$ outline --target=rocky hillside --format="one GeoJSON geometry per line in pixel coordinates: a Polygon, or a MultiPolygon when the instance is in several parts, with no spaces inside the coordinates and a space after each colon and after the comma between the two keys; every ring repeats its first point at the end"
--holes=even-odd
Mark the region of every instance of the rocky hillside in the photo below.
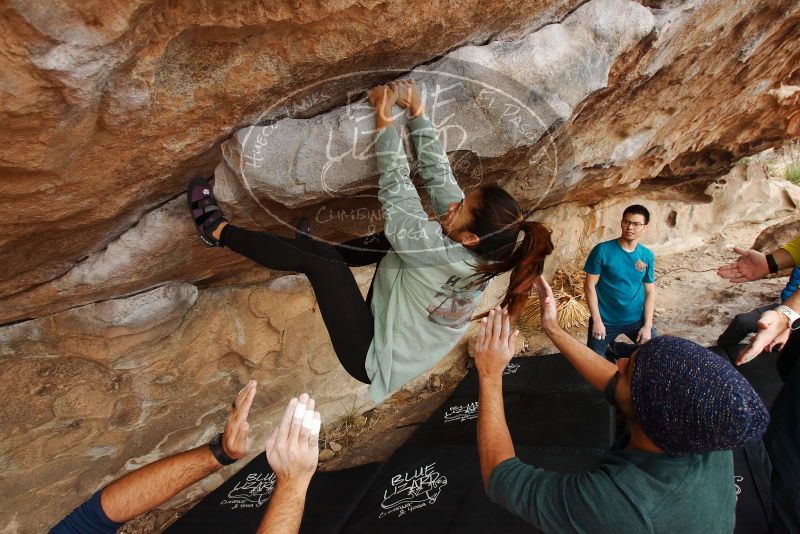
{"type": "MultiPolygon", "coordinates": [[[[365,389],[339,369],[305,278],[265,271],[225,250],[203,248],[187,216],[183,191],[190,176],[214,174],[215,188],[235,222],[287,234],[299,216],[310,216],[317,236],[336,240],[382,227],[375,192],[376,165],[370,144],[372,119],[363,97],[373,84],[410,76],[418,81],[463,188],[499,182],[556,231],[561,262],[581,256],[582,246],[613,233],[623,203],[637,199],[655,207],[648,243],[672,253],[719,237],[727,225],[747,219],[759,224],[792,216],[800,198],[792,185],[768,180],[759,167],[733,166],[742,158],[800,137],[800,4],[795,0],[611,0],[429,1],[350,0],[294,2],[115,0],[107,3],[60,0],[48,3],[11,1],[2,6],[0,132],[0,341],[0,383],[6,399],[0,408],[3,501],[0,505],[0,532],[40,532],[108,480],[150,460],[207,440],[223,420],[229,396],[251,377],[263,384],[252,413],[257,443],[286,397],[303,389],[313,390],[327,419],[367,404],[365,389]]],[[[225,472],[180,497],[183,501],[212,487],[225,472]]],[[[371,269],[356,272],[364,289],[370,283],[371,269]]],[[[444,365],[465,353],[460,346],[444,365]]]]}

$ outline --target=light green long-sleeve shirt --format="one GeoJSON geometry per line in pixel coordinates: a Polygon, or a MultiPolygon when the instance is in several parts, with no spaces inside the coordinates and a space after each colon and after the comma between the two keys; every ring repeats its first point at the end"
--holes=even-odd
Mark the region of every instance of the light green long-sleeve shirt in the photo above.
{"type": "MultiPolygon", "coordinates": [[[[366,358],[365,367],[371,382],[370,391],[374,400],[379,402],[413,378],[429,369],[455,345],[464,333],[483,289],[475,284],[475,267],[479,260],[474,253],[443,235],[440,223],[429,220],[409,175],[410,170],[401,139],[394,127],[390,126],[376,133],[375,146],[379,171],[379,197],[385,222],[384,232],[393,249],[380,263],[375,275],[371,308],[375,319],[373,340],[366,358]]],[[[432,123],[423,115],[411,121],[408,126],[417,152],[418,168],[437,215],[445,213],[450,202],[460,202],[464,196],[456,181],[432,123]]]]}

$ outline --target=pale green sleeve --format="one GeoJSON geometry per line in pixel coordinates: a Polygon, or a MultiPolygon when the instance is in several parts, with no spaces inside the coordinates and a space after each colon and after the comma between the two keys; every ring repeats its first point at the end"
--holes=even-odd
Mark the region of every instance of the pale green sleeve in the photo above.
{"type": "Polygon", "coordinates": [[[378,167],[380,172],[378,196],[382,206],[382,211],[385,221],[384,233],[394,249],[406,262],[412,262],[417,266],[443,265],[463,258],[464,248],[443,235],[441,225],[436,221],[429,221],[417,191],[410,177],[409,167],[401,139],[394,127],[390,126],[381,130],[376,134],[375,145],[378,167]]]}
{"type": "Polygon", "coordinates": [[[448,159],[441,144],[435,127],[424,113],[408,123],[417,156],[417,167],[433,205],[436,214],[441,215],[447,211],[450,202],[459,202],[465,197],[454,176],[448,159]]]}

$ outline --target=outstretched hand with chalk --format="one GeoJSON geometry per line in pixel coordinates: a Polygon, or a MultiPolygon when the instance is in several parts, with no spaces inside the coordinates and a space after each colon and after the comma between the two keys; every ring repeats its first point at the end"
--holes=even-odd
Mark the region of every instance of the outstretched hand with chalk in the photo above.
{"type": "Polygon", "coordinates": [[[267,440],[265,450],[268,462],[277,476],[278,482],[288,482],[295,481],[308,483],[316,470],[319,454],[318,441],[321,423],[320,413],[314,411],[315,401],[304,393],[299,398],[293,398],[287,406],[282,420],[267,440]]]}

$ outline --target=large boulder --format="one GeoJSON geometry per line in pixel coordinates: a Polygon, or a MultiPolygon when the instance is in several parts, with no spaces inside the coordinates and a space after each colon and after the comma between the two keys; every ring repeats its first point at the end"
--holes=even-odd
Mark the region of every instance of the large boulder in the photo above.
{"type": "MultiPolygon", "coordinates": [[[[800,4],[795,0],[732,2],[725,0],[553,0],[432,2],[343,0],[333,2],[143,1],[105,3],[58,0],[51,2],[13,2],[3,8],[0,156],[0,361],[3,486],[0,532],[41,532],[102,484],[151,460],[204,442],[223,421],[230,396],[250,377],[262,384],[252,416],[256,438],[264,436],[288,396],[312,389],[327,420],[365,405],[366,388],[348,377],[335,358],[309,286],[303,277],[270,272],[228,251],[203,247],[189,219],[182,193],[190,176],[212,174],[224,208],[236,224],[287,233],[302,214],[311,217],[317,237],[336,240],[381,228],[382,221],[375,197],[375,160],[369,142],[373,122],[363,94],[372,85],[400,78],[417,77],[462,187],[499,182],[553,230],[559,253],[547,268],[579,260],[592,243],[614,236],[624,204],[643,201],[654,211],[646,242],[662,254],[713,241],[735,245],[737,224],[766,225],[793,216],[799,199],[795,185],[768,179],[759,166],[733,167],[737,160],[800,135],[800,4]]],[[[208,490],[230,471],[224,471],[178,497],[181,503],[208,490]]],[[[465,356],[463,341],[432,373],[453,365],[465,356]]],[[[485,305],[497,299],[503,278],[487,293],[485,305]]],[[[365,291],[372,269],[355,271],[365,291]]]]}
{"type": "Polygon", "coordinates": [[[10,97],[4,100],[3,184],[0,205],[5,211],[0,248],[0,322],[16,321],[177,281],[205,283],[251,267],[238,258],[201,248],[180,208],[180,194],[189,176],[216,170],[219,192],[237,223],[284,232],[302,213],[314,217],[319,236],[337,238],[381,227],[380,214],[373,196],[374,160],[368,146],[369,117],[361,96],[371,84],[409,75],[422,78],[459,179],[466,189],[481,183],[502,183],[530,209],[568,202],[587,205],[639,187],[668,189],[697,178],[723,175],[740,158],[800,135],[800,77],[797,26],[800,4],[792,0],[733,3],[723,0],[641,3],[628,0],[593,0],[586,2],[460,3],[458,9],[434,5],[421,10],[399,2],[260,7],[168,4],[144,4],[110,13],[63,2],[51,10],[18,7],[8,10],[10,54],[2,57],[10,97]],[[259,169],[248,169],[244,163],[262,155],[253,153],[264,128],[271,134],[259,169]],[[104,276],[108,263],[97,260],[113,250],[121,276],[104,276]],[[146,220],[161,220],[160,235],[138,239],[146,220]],[[461,80],[435,101],[435,80],[461,80]],[[167,259],[160,264],[149,258],[154,251],[167,259]]]}

